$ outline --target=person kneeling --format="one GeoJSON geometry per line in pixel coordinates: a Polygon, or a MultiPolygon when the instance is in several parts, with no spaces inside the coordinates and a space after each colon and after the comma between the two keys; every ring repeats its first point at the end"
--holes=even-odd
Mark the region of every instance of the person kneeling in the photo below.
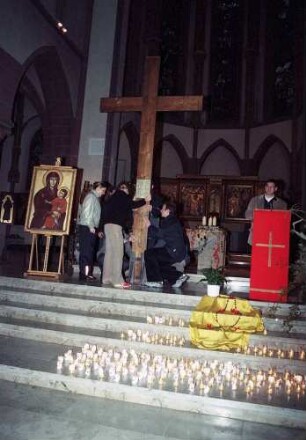
{"type": "Polygon", "coordinates": [[[150,233],[155,234],[156,240],[163,240],[163,245],[159,247],[154,247],[146,250],[144,255],[147,278],[146,287],[161,288],[164,280],[168,281],[173,287],[180,287],[189,278],[177,270],[174,263],[179,263],[186,258],[186,247],[183,230],[182,226],[176,216],[176,208],[173,203],[169,202],[163,204],[161,211],[161,219],[160,228],[147,225],[151,228],[150,233]]]}

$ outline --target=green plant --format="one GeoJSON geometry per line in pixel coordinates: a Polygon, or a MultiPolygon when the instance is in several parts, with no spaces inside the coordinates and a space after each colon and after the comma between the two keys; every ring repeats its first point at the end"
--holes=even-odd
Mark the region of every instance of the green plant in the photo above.
{"type": "Polygon", "coordinates": [[[306,211],[301,210],[301,209],[298,205],[294,205],[291,209],[293,220],[291,232],[299,240],[296,258],[290,268],[291,280],[289,286],[289,294],[292,296],[296,295],[296,301],[306,303],[306,211]]]}
{"type": "Polygon", "coordinates": [[[222,285],[226,283],[227,282],[226,278],[223,273],[223,267],[215,269],[213,268],[206,268],[202,270],[202,275],[203,273],[204,278],[201,279],[200,282],[207,281],[207,284],[214,285],[222,285]]]}
{"type": "Polygon", "coordinates": [[[300,319],[302,315],[302,312],[299,306],[300,305],[294,304],[296,305],[292,305],[289,309],[289,315],[283,320],[283,324],[284,330],[289,334],[294,326],[294,321],[300,319]]]}

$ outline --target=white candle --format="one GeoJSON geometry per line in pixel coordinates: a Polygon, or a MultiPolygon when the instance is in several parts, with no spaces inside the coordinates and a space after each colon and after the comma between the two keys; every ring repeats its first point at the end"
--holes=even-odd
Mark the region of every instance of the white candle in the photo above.
{"type": "Polygon", "coordinates": [[[203,216],[202,219],[202,225],[205,226],[207,225],[207,220],[206,216],[203,216]]]}
{"type": "Polygon", "coordinates": [[[208,226],[211,227],[212,225],[212,217],[210,216],[208,220],[208,226]]]}
{"type": "Polygon", "coordinates": [[[212,224],[213,226],[217,226],[217,217],[215,216],[213,216],[212,220],[212,224]]]}

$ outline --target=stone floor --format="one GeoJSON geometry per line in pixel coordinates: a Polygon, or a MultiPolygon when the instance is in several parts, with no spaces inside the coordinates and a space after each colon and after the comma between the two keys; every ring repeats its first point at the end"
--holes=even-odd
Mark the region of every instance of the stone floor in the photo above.
{"type": "MultiPolygon", "coordinates": [[[[185,412],[130,403],[73,394],[8,382],[0,380],[0,440],[49,440],[53,439],[72,440],[186,440],[283,440],[306,440],[306,430],[281,427],[264,424],[185,412]]],[[[31,344],[22,343],[22,339],[12,342],[12,338],[0,338],[0,363],[14,364],[26,368],[28,360],[36,356],[41,370],[48,369],[48,364],[56,358],[57,350],[50,344],[38,344],[39,355],[31,349],[31,344]]],[[[178,291],[168,288],[163,289],[165,293],[202,296],[205,289],[204,284],[199,284],[197,278],[192,278],[178,291]]],[[[11,276],[21,278],[25,269],[21,261],[12,257],[6,264],[0,264],[0,276],[11,276]]],[[[64,281],[79,285],[77,274],[64,281]]],[[[247,292],[242,287],[240,296],[247,296],[247,292]]],[[[93,285],[99,285],[98,279],[93,285]]]]}
{"type": "Polygon", "coordinates": [[[71,395],[66,393],[53,391],[0,381],[0,440],[7,440],[134,440],[271,440],[305,440],[305,432],[301,430],[278,427],[215,417],[181,412],[116,401],[99,399],[92,397],[71,395]]]}

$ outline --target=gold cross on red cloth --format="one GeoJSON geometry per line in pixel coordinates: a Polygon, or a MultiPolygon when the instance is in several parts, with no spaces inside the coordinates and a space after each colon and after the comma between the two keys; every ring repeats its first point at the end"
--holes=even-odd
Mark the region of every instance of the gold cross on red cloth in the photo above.
{"type": "Polygon", "coordinates": [[[268,247],[268,267],[271,267],[272,265],[272,249],[275,248],[285,248],[285,245],[279,244],[273,244],[273,235],[271,230],[269,233],[269,238],[268,243],[256,243],[255,246],[262,247],[268,247]]]}

